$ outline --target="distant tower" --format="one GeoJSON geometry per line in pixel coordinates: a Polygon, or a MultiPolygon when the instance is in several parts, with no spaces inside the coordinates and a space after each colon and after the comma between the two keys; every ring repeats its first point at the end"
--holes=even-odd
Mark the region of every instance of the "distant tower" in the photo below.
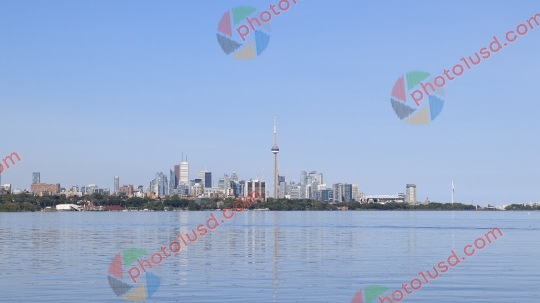
{"type": "Polygon", "coordinates": [[[276,124],[276,116],[274,119],[274,143],[271,149],[271,151],[274,155],[274,173],[273,178],[274,176],[273,183],[273,190],[274,192],[273,197],[276,199],[278,196],[278,169],[277,158],[277,154],[279,151],[276,140],[277,135],[276,124]]]}

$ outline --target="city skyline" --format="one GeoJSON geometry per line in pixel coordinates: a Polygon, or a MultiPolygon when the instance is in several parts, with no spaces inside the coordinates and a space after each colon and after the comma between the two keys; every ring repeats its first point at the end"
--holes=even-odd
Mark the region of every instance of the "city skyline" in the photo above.
{"type": "MultiPolygon", "coordinates": [[[[272,191],[266,186],[268,197],[272,197],[298,199],[306,198],[311,199],[320,200],[322,195],[328,195],[325,191],[330,190],[330,201],[332,201],[332,195],[338,193],[342,196],[339,201],[346,202],[357,197],[352,195],[352,187],[355,187],[356,192],[360,192],[362,197],[367,196],[366,202],[371,198],[377,197],[375,201],[379,200],[384,201],[389,199],[399,201],[401,199],[400,195],[404,195],[403,202],[410,203],[422,203],[421,199],[417,197],[415,184],[406,184],[405,190],[406,194],[401,194],[398,190],[397,194],[390,192],[366,194],[356,183],[333,183],[326,187],[318,189],[314,189],[321,191],[315,196],[309,196],[309,188],[307,194],[301,194],[285,197],[280,189],[281,180],[282,178],[286,189],[291,183],[295,183],[296,179],[292,179],[287,183],[284,176],[280,176],[278,172],[277,153],[279,150],[276,139],[277,137],[276,116],[274,116],[274,144],[271,150],[274,156],[274,170],[272,180],[272,184],[277,184],[276,188],[272,187],[272,191]],[[348,190],[349,193],[346,199],[341,188],[343,184],[349,186],[348,190]]],[[[173,182],[173,187],[183,184],[188,187],[193,184],[194,180],[201,179],[204,185],[210,182],[212,188],[219,188],[221,185],[214,186],[214,180],[212,177],[212,172],[206,170],[206,164],[204,170],[197,170],[196,174],[196,178],[191,178],[189,172],[189,163],[187,160],[187,155],[181,154],[181,162],[170,169],[170,178],[168,182],[165,173],[161,172],[156,173],[154,180],[141,184],[123,183],[119,182],[119,176],[115,175],[112,187],[105,186],[100,188],[100,192],[104,190],[109,194],[114,194],[118,192],[118,188],[127,186],[143,188],[146,192],[151,188],[157,187],[156,180],[165,180],[167,186],[169,181],[173,182]],[[181,176],[179,181],[176,176],[181,176]]],[[[312,171],[308,176],[307,171],[300,171],[299,178],[297,183],[299,190],[302,185],[304,191],[308,181],[315,177],[316,171],[312,171]]],[[[74,184],[67,186],[58,186],[58,189],[68,189],[76,187],[84,187],[97,188],[100,186],[96,183],[88,183],[88,186],[84,185],[74,184]]],[[[32,172],[32,181],[30,185],[39,183],[41,172],[32,172]]],[[[264,181],[262,179],[264,168],[258,176],[245,179],[241,181],[264,181]]],[[[11,190],[26,190],[31,191],[31,187],[27,188],[16,187],[9,183],[4,183],[10,185],[11,190]]],[[[454,203],[454,182],[451,180],[451,203],[454,203]]],[[[318,174],[319,181],[316,185],[327,186],[323,182],[323,173],[318,174]]],[[[40,182],[49,186],[57,186],[60,182],[40,182]]],[[[154,190],[162,195],[169,191],[164,188],[154,190]]],[[[228,178],[228,173],[224,172],[222,176],[214,175],[221,180],[223,177],[228,178]]],[[[460,203],[469,204],[473,204],[473,199],[470,203],[463,201],[457,201],[460,203]]],[[[231,176],[238,176],[233,168],[231,176]]],[[[491,205],[488,200],[484,205],[491,205]]],[[[533,202],[535,201],[524,201],[521,203],[533,202]]],[[[497,203],[491,202],[492,204],[497,205],[497,203]]],[[[425,200],[430,200],[427,196],[425,200]]],[[[442,202],[448,202],[444,200],[442,202]]]]}

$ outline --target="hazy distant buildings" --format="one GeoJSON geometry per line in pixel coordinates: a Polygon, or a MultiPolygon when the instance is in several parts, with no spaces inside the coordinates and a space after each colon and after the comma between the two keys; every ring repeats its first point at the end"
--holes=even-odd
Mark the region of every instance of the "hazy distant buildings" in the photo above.
{"type": "Polygon", "coordinates": [[[60,195],[65,195],[67,199],[67,197],[77,196],[82,197],[83,195],[84,194],[80,191],[79,190],[78,186],[72,186],[72,187],[67,189],[61,188],[60,195]]]}
{"type": "Polygon", "coordinates": [[[110,189],[108,188],[100,188],[95,184],[90,184],[86,187],[81,187],[81,193],[89,195],[95,194],[110,195],[110,189]],[[82,191],[84,189],[85,189],[85,192],[82,191]]]}
{"type": "Polygon", "coordinates": [[[40,183],[40,172],[33,172],[32,175],[32,184],[35,184],[40,183]]]}
{"type": "Polygon", "coordinates": [[[414,184],[406,184],[406,191],[405,202],[406,202],[412,205],[416,204],[416,185],[414,184]]]}

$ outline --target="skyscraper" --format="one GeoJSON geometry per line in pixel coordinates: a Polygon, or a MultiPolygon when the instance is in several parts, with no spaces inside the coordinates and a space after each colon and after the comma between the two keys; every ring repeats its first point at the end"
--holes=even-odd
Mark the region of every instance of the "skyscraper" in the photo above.
{"type": "Polygon", "coordinates": [[[155,194],[160,196],[164,196],[169,194],[168,190],[168,186],[167,177],[161,172],[157,172],[156,175],[155,179],[153,179],[150,183],[148,187],[150,192],[151,190],[155,194]]]}
{"type": "Polygon", "coordinates": [[[197,174],[197,178],[202,180],[202,184],[204,188],[212,188],[212,173],[205,170],[203,171],[198,171],[197,174]]]}
{"type": "Polygon", "coordinates": [[[285,197],[287,194],[287,185],[285,180],[285,176],[278,176],[278,198],[285,198],[285,197]]]}
{"type": "Polygon", "coordinates": [[[276,118],[275,116],[274,123],[274,143],[271,149],[271,151],[274,155],[274,165],[273,186],[273,190],[274,192],[273,197],[276,198],[278,197],[278,169],[277,158],[277,154],[279,151],[279,149],[277,145],[277,137],[276,122],[276,118]]]}
{"type": "Polygon", "coordinates": [[[180,178],[180,165],[176,165],[174,166],[174,170],[175,180],[174,178],[175,183],[174,185],[176,189],[176,186],[177,188],[180,178]]]}
{"type": "Polygon", "coordinates": [[[301,173],[300,180],[300,185],[302,186],[306,186],[307,184],[307,173],[306,171],[302,171],[301,173]]]}
{"type": "Polygon", "coordinates": [[[212,188],[213,184],[212,183],[212,173],[210,172],[205,172],[205,176],[204,180],[205,188],[212,188]]]}
{"type": "Polygon", "coordinates": [[[40,172],[33,172],[32,175],[32,184],[35,184],[40,183],[40,172]]]}
{"type": "Polygon", "coordinates": [[[177,186],[177,179],[175,174],[171,169],[170,171],[168,184],[169,194],[172,195],[177,186]]]}
{"type": "Polygon", "coordinates": [[[114,194],[118,194],[119,192],[119,178],[120,177],[116,176],[114,178],[114,194]]]}
{"type": "Polygon", "coordinates": [[[188,184],[189,184],[189,165],[187,161],[187,155],[185,160],[185,162],[183,158],[182,161],[180,164],[180,174],[179,183],[188,184]]]}

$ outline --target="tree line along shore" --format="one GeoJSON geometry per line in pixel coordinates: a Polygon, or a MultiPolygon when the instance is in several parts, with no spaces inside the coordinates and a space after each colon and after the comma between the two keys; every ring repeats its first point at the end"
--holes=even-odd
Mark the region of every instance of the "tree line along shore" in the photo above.
{"type": "MultiPolygon", "coordinates": [[[[94,194],[81,197],[67,197],[63,195],[46,196],[40,197],[24,193],[19,194],[12,194],[0,195],[0,212],[28,212],[50,210],[55,210],[57,204],[75,204],[86,210],[140,210],[159,211],[188,210],[193,211],[232,208],[235,199],[188,199],[177,196],[153,199],[151,198],[123,197],[94,194]]],[[[405,203],[363,203],[357,202],[331,203],[308,199],[300,199],[296,200],[267,198],[267,201],[261,201],[251,205],[250,210],[259,209],[274,211],[341,210],[428,210],[432,211],[457,210],[492,210],[494,209],[459,203],[445,203],[431,202],[427,204],[412,205],[405,203]]],[[[506,210],[540,210],[540,206],[518,204],[507,205],[506,210]]]]}

